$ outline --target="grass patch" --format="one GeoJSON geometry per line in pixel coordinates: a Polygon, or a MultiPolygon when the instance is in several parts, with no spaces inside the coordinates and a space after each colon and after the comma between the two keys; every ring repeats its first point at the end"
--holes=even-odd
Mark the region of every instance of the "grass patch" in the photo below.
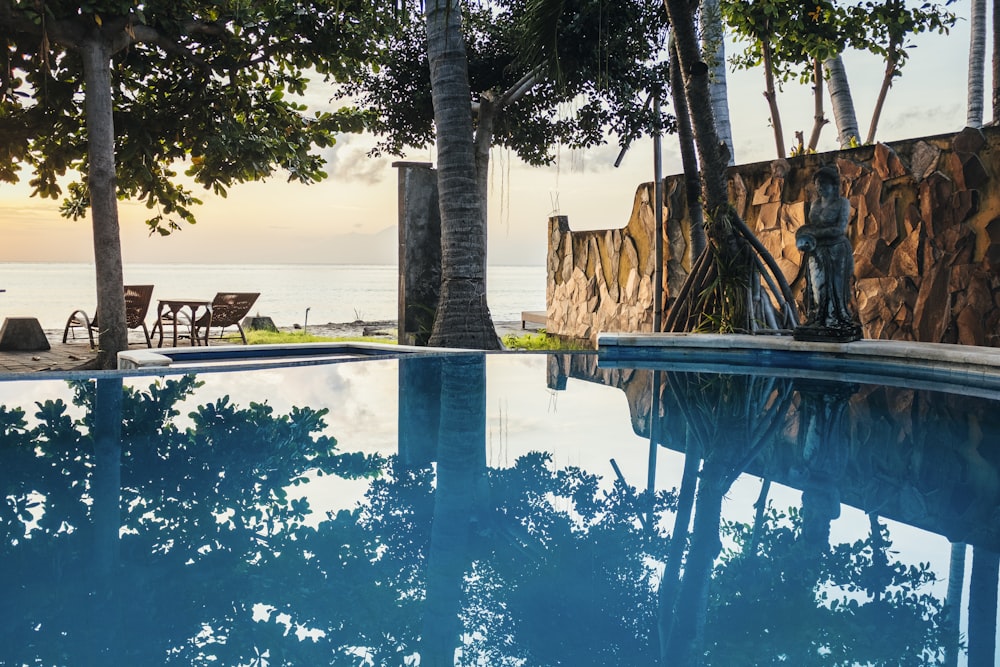
{"type": "MultiPolygon", "coordinates": [[[[373,342],[394,344],[396,340],[383,336],[358,336],[336,337],[320,336],[299,332],[274,332],[259,330],[261,331],[247,331],[248,344],[252,345],[263,344],[281,344],[327,342],[373,342]]],[[[241,339],[237,336],[228,336],[222,340],[228,343],[240,343],[241,339]]]]}
{"type": "Polygon", "coordinates": [[[522,334],[508,334],[502,338],[503,345],[511,350],[534,351],[545,351],[592,350],[593,348],[585,342],[571,339],[566,339],[551,335],[541,330],[537,332],[522,334]]]}
{"type": "MultiPolygon", "coordinates": [[[[397,344],[394,338],[383,336],[350,336],[338,337],[320,336],[294,331],[272,332],[259,330],[246,332],[249,345],[270,344],[283,344],[325,342],[367,342],[397,344]]],[[[510,350],[533,351],[576,351],[594,349],[584,341],[562,338],[547,334],[544,330],[522,334],[508,334],[502,338],[503,344],[510,350]]],[[[221,340],[225,343],[241,343],[240,337],[236,334],[227,336],[221,340]]],[[[219,341],[216,337],[212,342],[219,341]]]]}

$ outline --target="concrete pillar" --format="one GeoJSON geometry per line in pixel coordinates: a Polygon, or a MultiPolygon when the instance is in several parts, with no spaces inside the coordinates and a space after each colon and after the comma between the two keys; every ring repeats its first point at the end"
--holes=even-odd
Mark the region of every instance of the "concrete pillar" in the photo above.
{"type": "Polygon", "coordinates": [[[391,166],[398,168],[398,269],[399,277],[398,300],[398,343],[403,344],[425,345],[431,332],[439,296],[441,271],[440,216],[438,201],[437,174],[430,163],[398,161],[391,166]]]}

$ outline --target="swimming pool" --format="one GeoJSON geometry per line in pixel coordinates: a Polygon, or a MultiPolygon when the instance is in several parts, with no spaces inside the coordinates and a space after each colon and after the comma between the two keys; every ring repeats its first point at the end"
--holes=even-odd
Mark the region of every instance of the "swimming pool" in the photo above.
{"type": "Polygon", "coordinates": [[[1000,412],[988,386],[966,392],[924,377],[919,388],[789,372],[788,368],[721,373],[717,366],[613,362],[584,354],[427,354],[255,367],[171,368],[0,383],[0,477],[4,484],[0,664],[558,665],[710,664],[934,664],[952,655],[966,665],[966,651],[995,653],[996,603],[982,600],[996,576],[1000,412]],[[957,619],[947,601],[961,600],[957,619]]]}

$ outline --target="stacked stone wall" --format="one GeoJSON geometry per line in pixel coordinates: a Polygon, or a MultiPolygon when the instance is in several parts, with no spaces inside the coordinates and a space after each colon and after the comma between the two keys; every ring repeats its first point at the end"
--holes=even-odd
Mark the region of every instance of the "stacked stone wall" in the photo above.
{"type": "MultiPolygon", "coordinates": [[[[855,249],[855,303],[866,338],[1000,346],[1000,128],[931,137],[733,167],[727,172],[730,200],[775,259],[790,283],[799,275],[800,255],[793,236],[805,219],[806,203],[813,197],[812,176],[819,167],[835,164],[842,177],[842,190],[851,202],[849,234],[855,249]]],[[[638,186],[630,219],[624,228],[573,233],[565,216],[549,220],[547,295],[547,331],[563,336],[594,340],[599,332],[651,332],[653,320],[654,229],[653,184],[638,186]]],[[[690,269],[689,230],[682,175],[665,178],[663,190],[665,310],[690,269]]]]}

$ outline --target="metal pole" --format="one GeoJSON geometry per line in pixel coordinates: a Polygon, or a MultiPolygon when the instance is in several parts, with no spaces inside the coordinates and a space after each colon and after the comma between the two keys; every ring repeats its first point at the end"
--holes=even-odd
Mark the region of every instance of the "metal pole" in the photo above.
{"type": "Polygon", "coordinates": [[[658,446],[660,401],[661,371],[653,371],[651,381],[651,402],[649,424],[649,447],[647,467],[647,498],[648,504],[646,509],[647,517],[645,525],[647,529],[656,523],[653,511],[655,504],[656,474],[658,446]]]}
{"type": "Polygon", "coordinates": [[[660,333],[662,326],[663,286],[662,282],[663,256],[663,210],[661,142],[660,111],[660,102],[659,91],[655,91],[653,95],[654,127],[654,216],[655,220],[654,241],[653,298],[653,332],[660,333]]]}

